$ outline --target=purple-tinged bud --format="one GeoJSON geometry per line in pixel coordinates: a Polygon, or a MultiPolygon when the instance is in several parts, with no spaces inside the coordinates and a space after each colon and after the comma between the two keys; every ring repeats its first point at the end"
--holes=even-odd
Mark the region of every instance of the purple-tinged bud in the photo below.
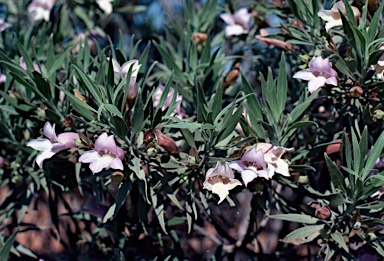
{"type": "Polygon", "coordinates": [[[169,153],[174,156],[179,156],[180,151],[174,140],[170,137],[163,134],[160,130],[156,130],[156,136],[158,145],[164,149],[169,153]]]}
{"type": "Polygon", "coordinates": [[[362,93],[363,95],[363,91],[361,87],[359,86],[355,86],[353,87],[349,90],[350,96],[354,98],[358,98],[361,97],[362,93]]]}
{"type": "Polygon", "coordinates": [[[318,208],[315,212],[315,216],[321,219],[327,220],[328,219],[331,217],[331,212],[328,206],[326,206],[318,208]]]}

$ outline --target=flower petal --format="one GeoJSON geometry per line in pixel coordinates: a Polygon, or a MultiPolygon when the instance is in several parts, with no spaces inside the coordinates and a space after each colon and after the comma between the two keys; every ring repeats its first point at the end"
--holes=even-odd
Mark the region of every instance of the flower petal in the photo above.
{"type": "Polygon", "coordinates": [[[41,139],[36,139],[29,141],[26,145],[33,148],[34,149],[40,151],[50,151],[52,147],[52,142],[47,139],[39,138],[41,139]]]}
{"type": "Polygon", "coordinates": [[[336,86],[338,86],[338,82],[336,78],[337,77],[331,77],[327,79],[325,83],[328,84],[336,86]]]}
{"type": "Polygon", "coordinates": [[[236,25],[229,25],[225,27],[225,34],[227,37],[235,35],[235,36],[248,33],[247,32],[247,30],[245,30],[243,26],[235,24],[236,25]]]}
{"type": "MultiPolygon", "coordinates": [[[[109,148],[110,144],[109,145],[110,140],[108,134],[105,132],[104,132],[97,138],[95,142],[94,147],[97,151],[101,151],[101,150],[109,148]]],[[[113,136],[112,134],[112,138],[113,140],[113,136]]],[[[114,151],[116,150],[115,148],[114,151]]],[[[114,140],[113,141],[114,143],[114,140]]],[[[116,147],[116,144],[115,145],[116,147]]]]}
{"type": "Polygon", "coordinates": [[[108,168],[115,158],[112,158],[114,157],[103,155],[105,156],[99,157],[99,159],[98,160],[90,162],[89,168],[90,168],[93,173],[93,174],[97,173],[101,171],[105,168],[108,168]]]}
{"type": "Polygon", "coordinates": [[[51,151],[43,151],[43,152],[39,154],[36,158],[36,163],[38,164],[39,168],[42,168],[43,164],[43,162],[45,159],[49,159],[50,158],[54,155],[55,155],[55,153],[51,151]]]}
{"type": "Polygon", "coordinates": [[[243,164],[241,160],[237,160],[239,161],[234,161],[230,163],[229,164],[229,165],[231,168],[240,172],[244,171],[246,168],[243,164]]]}
{"type": "Polygon", "coordinates": [[[304,80],[309,81],[316,78],[315,76],[309,69],[305,69],[295,73],[293,76],[293,78],[300,79],[304,80]]]}
{"type": "Polygon", "coordinates": [[[275,164],[276,166],[275,172],[280,174],[284,176],[290,176],[289,172],[289,168],[288,164],[285,160],[281,159],[280,159],[278,160],[277,160],[275,164]]]}
{"type": "Polygon", "coordinates": [[[234,25],[235,23],[235,21],[232,14],[226,13],[223,14],[222,15],[221,13],[220,18],[223,19],[226,24],[230,25],[234,25]]]}
{"type": "Polygon", "coordinates": [[[326,79],[325,77],[321,76],[319,76],[314,79],[310,81],[309,81],[308,85],[308,89],[310,93],[312,93],[314,92],[321,87],[325,85],[326,79]]]}
{"type": "Polygon", "coordinates": [[[94,161],[98,161],[101,157],[97,151],[95,150],[89,150],[91,151],[86,151],[79,157],[78,161],[84,163],[89,163],[94,161]]]}
{"type": "Polygon", "coordinates": [[[44,135],[53,142],[57,140],[57,137],[55,131],[55,124],[51,125],[51,123],[50,122],[46,122],[44,126],[43,131],[44,135]]]}
{"type": "Polygon", "coordinates": [[[130,68],[132,67],[131,79],[132,77],[135,78],[136,78],[138,74],[139,70],[141,66],[142,65],[138,63],[138,60],[134,59],[136,60],[131,60],[124,63],[121,67],[121,71],[122,77],[126,77],[128,73],[130,68]]]}
{"type": "Polygon", "coordinates": [[[224,200],[229,193],[229,189],[230,190],[239,185],[242,185],[240,181],[236,179],[232,180],[231,181],[231,182],[227,184],[224,184],[220,182],[213,185],[212,186],[212,193],[214,193],[218,195],[220,199],[218,203],[219,204],[224,200]]]}
{"type": "Polygon", "coordinates": [[[110,163],[109,167],[113,169],[117,169],[124,170],[124,167],[121,159],[117,157],[118,158],[116,158],[110,163]]]}

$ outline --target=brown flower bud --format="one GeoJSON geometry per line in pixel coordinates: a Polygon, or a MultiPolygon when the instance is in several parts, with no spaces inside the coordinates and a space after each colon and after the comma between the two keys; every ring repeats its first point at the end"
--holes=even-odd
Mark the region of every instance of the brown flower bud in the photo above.
{"type": "Polygon", "coordinates": [[[363,91],[361,87],[359,86],[356,86],[352,87],[349,91],[351,97],[355,98],[359,98],[363,93],[363,91]]]}
{"type": "Polygon", "coordinates": [[[81,93],[76,89],[73,89],[73,90],[75,97],[84,102],[88,104],[89,105],[93,104],[92,103],[92,101],[87,97],[81,93]]]}
{"type": "Polygon", "coordinates": [[[336,144],[331,144],[326,147],[325,153],[328,155],[341,152],[342,146],[341,141],[342,143],[342,139],[337,139],[333,141],[336,144]]]}
{"type": "Polygon", "coordinates": [[[110,176],[112,183],[117,184],[119,184],[124,178],[124,176],[122,172],[118,171],[115,172],[111,174],[113,175],[110,176]]]}
{"type": "Polygon", "coordinates": [[[331,217],[331,212],[328,206],[326,206],[318,208],[315,212],[315,216],[321,219],[327,220],[328,219],[331,217]]]}
{"type": "Polygon", "coordinates": [[[156,136],[158,145],[160,146],[164,149],[169,153],[174,156],[179,156],[180,151],[175,142],[172,138],[163,134],[160,130],[156,130],[156,136]]]}
{"type": "Polygon", "coordinates": [[[200,43],[205,44],[208,37],[209,36],[205,33],[204,33],[196,32],[198,33],[193,33],[192,35],[194,43],[194,45],[196,45],[200,43]]]}
{"type": "Polygon", "coordinates": [[[226,76],[222,85],[222,89],[224,90],[236,81],[240,74],[240,70],[239,69],[240,65],[238,62],[235,66],[235,68],[230,71],[226,76]]]}

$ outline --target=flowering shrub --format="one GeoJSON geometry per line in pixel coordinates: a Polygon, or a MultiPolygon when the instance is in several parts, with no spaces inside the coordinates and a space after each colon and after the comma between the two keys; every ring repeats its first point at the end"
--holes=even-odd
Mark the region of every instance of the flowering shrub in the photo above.
{"type": "Polygon", "coordinates": [[[0,260],[159,260],[210,259],[299,258],[381,260],[384,255],[383,233],[384,139],[382,110],[384,54],[383,4],[376,1],[338,1],[333,4],[302,0],[272,1],[267,0],[251,1],[153,1],[147,5],[134,5],[129,1],[98,0],[94,1],[23,1],[1,3],[0,34],[0,202],[0,260]]]}

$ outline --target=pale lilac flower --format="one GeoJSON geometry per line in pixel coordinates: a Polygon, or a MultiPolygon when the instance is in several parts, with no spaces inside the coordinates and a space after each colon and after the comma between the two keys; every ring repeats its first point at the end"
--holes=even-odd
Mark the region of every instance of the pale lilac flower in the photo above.
{"type": "Polygon", "coordinates": [[[250,27],[249,22],[250,24],[251,14],[250,12],[249,14],[247,8],[241,8],[233,14],[227,13],[222,14],[221,13],[220,18],[224,20],[227,25],[225,29],[225,33],[227,37],[234,36],[236,36],[249,33],[250,27]]]}
{"type": "Polygon", "coordinates": [[[327,84],[338,86],[337,73],[332,67],[332,63],[329,60],[329,58],[324,59],[320,56],[317,57],[313,57],[309,64],[309,69],[302,70],[294,74],[293,77],[294,78],[305,80],[310,82],[308,84],[308,89],[310,93],[314,92],[319,88],[327,84]]]}
{"type": "Polygon", "coordinates": [[[41,169],[42,167],[44,159],[48,159],[60,151],[71,148],[75,146],[75,139],[79,139],[78,134],[73,132],[69,132],[56,135],[55,130],[55,124],[52,126],[50,122],[46,122],[43,129],[43,134],[49,139],[43,138],[35,139],[28,142],[27,146],[31,147],[36,150],[41,151],[41,152],[36,158],[36,162],[41,169]]]}
{"type": "Polygon", "coordinates": [[[107,15],[111,14],[113,9],[112,2],[115,0],[96,0],[96,2],[99,6],[100,9],[104,11],[103,12],[107,15]]]}
{"type": "Polygon", "coordinates": [[[281,159],[284,153],[289,152],[291,152],[295,149],[291,148],[287,148],[276,146],[272,144],[268,143],[258,143],[256,147],[256,150],[262,150],[264,154],[264,159],[265,161],[268,165],[268,170],[269,178],[273,178],[271,177],[275,174],[273,173],[278,173],[284,176],[290,176],[289,171],[289,166],[287,162],[283,159],[281,159]]]}
{"type": "Polygon", "coordinates": [[[130,81],[132,81],[136,82],[136,79],[141,66],[138,61],[136,59],[125,62],[124,64],[120,66],[120,64],[114,59],[112,59],[113,68],[116,79],[121,80],[119,79],[124,79],[128,74],[130,68],[132,67],[131,77],[130,81]]]}
{"type": "Polygon", "coordinates": [[[2,32],[8,28],[11,28],[12,26],[12,24],[10,23],[5,22],[3,18],[0,18],[0,32],[2,32]]]}
{"type": "Polygon", "coordinates": [[[128,100],[132,102],[132,107],[138,92],[137,82],[136,84],[137,76],[141,66],[136,59],[129,61],[125,62],[121,67],[119,64],[116,60],[112,58],[112,61],[115,78],[116,78],[118,82],[120,79],[124,79],[126,78],[131,67],[132,67],[131,71],[131,75],[128,86],[128,94],[127,96],[128,100]]]}
{"type": "MultiPolygon", "coordinates": [[[[342,22],[341,17],[339,11],[345,15],[346,15],[346,11],[344,2],[343,1],[339,1],[329,10],[321,10],[317,13],[319,17],[325,21],[326,21],[326,23],[325,28],[327,32],[331,28],[337,26],[341,26],[342,22]]],[[[352,8],[355,18],[358,20],[360,16],[360,12],[358,8],[352,6],[352,8]]]]}
{"type": "Polygon", "coordinates": [[[33,0],[31,4],[28,6],[27,10],[32,21],[37,21],[43,19],[46,21],[49,21],[50,13],[52,9],[55,4],[55,0],[33,0]]]}
{"type": "Polygon", "coordinates": [[[228,165],[232,168],[240,172],[246,187],[249,182],[250,182],[256,178],[261,177],[269,180],[269,176],[273,176],[273,172],[269,175],[267,167],[264,157],[264,153],[261,149],[257,150],[253,147],[244,153],[243,157],[239,160],[232,162],[228,165]]]}
{"type": "Polygon", "coordinates": [[[109,136],[104,131],[97,139],[94,145],[94,149],[89,151],[84,152],[79,158],[79,162],[86,163],[90,163],[89,166],[93,174],[97,173],[101,171],[106,168],[118,169],[122,170],[124,169],[122,161],[124,158],[124,151],[116,145],[113,134],[109,136]]]}
{"type": "MultiPolygon", "coordinates": [[[[23,57],[20,57],[20,58],[19,62],[21,67],[24,71],[28,71],[28,70],[27,66],[23,57]]],[[[37,64],[33,64],[34,70],[39,73],[41,73],[39,66],[37,64]]]]}
{"type": "MultiPolygon", "coordinates": [[[[154,94],[152,98],[154,107],[157,108],[158,104],[159,104],[160,100],[165,88],[163,85],[159,85],[154,94]]],[[[176,102],[179,102],[175,110],[176,114],[176,117],[180,118],[181,120],[184,116],[184,114],[181,109],[181,104],[183,99],[182,96],[177,93],[176,96],[176,102]]],[[[174,88],[170,87],[167,97],[164,104],[162,108],[162,110],[164,110],[169,107],[173,98],[175,92],[174,88]]]]}
{"type": "Polygon", "coordinates": [[[0,168],[2,168],[4,164],[4,158],[0,156],[0,168]]]}
{"type": "Polygon", "coordinates": [[[203,188],[209,190],[218,195],[220,199],[218,203],[219,204],[224,200],[229,193],[229,190],[231,190],[237,186],[243,184],[239,180],[235,179],[233,172],[230,167],[228,163],[222,163],[218,162],[215,168],[211,168],[207,171],[205,180],[203,184],[203,188]]]}

